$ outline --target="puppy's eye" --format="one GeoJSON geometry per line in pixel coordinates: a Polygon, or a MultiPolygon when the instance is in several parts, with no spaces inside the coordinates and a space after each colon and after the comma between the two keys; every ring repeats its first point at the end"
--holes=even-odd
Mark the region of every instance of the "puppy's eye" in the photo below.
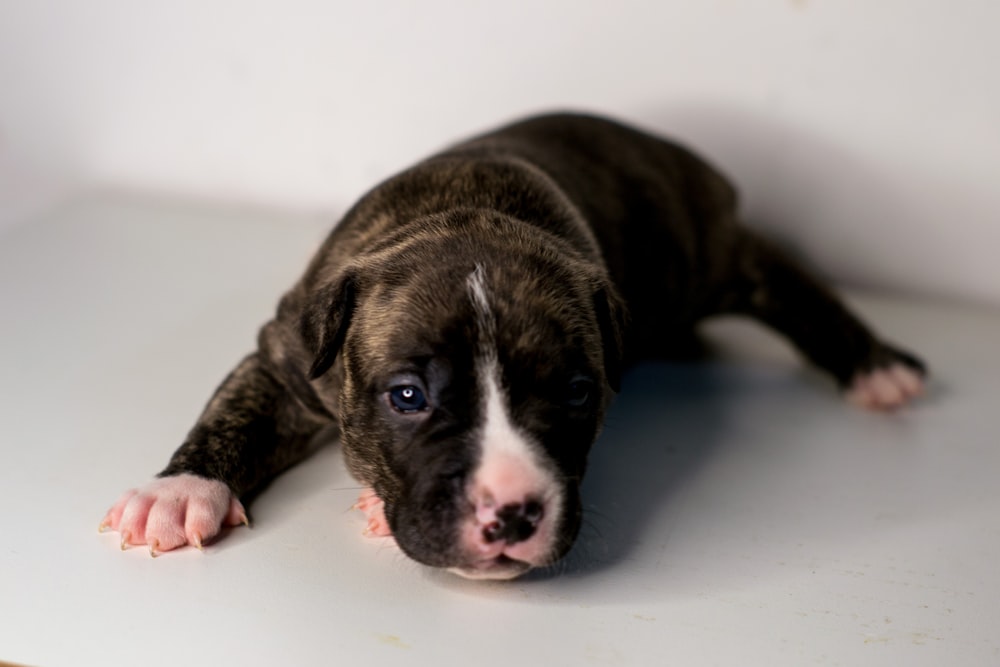
{"type": "Polygon", "coordinates": [[[412,414],[426,409],[428,405],[424,392],[419,388],[413,385],[402,385],[391,388],[389,392],[389,400],[393,407],[398,411],[405,414],[412,414]]]}
{"type": "Polygon", "coordinates": [[[578,378],[573,379],[567,387],[566,393],[564,397],[564,403],[569,407],[573,407],[577,408],[585,406],[591,398],[593,387],[593,382],[586,378],[578,378]]]}

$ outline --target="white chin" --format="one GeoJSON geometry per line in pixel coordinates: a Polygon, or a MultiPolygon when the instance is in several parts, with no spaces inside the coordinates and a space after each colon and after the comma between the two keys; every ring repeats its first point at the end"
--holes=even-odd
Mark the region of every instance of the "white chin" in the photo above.
{"type": "Polygon", "coordinates": [[[513,579],[527,572],[532,566],[528,563],[507,558],[488,561],[468,567],[458,567],[448,568],[448,571],[467,579],[480,580],[508,580],[513,579]]]}

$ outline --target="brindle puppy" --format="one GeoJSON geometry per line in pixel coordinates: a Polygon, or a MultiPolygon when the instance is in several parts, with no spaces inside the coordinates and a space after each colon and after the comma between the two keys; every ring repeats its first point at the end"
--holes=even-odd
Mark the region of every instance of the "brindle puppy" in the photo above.
{"type": "Polygon", "coordinates": [[[307,455],[323,434],[338,428],[349,470],[370,489],[359,502],[373,534],[392,534],[409,557],[471,577],[508,578],[559,559],[573,544],[581,519],[579,488],[588,456],[625,365],[667,353],[706,316],[725,313],[749,314],[787,337],[809,360],[832,375],[853,402],[872,409],[894,409],[922,391],[923,365],[916,358],[880,340],[807,272],[738,222],[736,192],[712,167],[682,147],[607,120],[573,114],[532,118],[462,143],[377,186],[346,214],[260,333],[258,348],[224,381],[158,480],[121,498],[101,524],[121,532],[122,545],[148,544],[153,555],[188,543],[200,547],[225,525],[247,521],[240,499],[307,455]]]}

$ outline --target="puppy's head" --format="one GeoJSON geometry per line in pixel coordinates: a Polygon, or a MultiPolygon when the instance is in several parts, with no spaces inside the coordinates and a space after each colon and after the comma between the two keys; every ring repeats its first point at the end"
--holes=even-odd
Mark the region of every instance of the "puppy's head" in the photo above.
{"type": "Polygon", "coordinates": [[[398,545],[415,560],[474,578],[510,578],[559,559],[572,545],[581,521],[579,486],[590,450],[620,375],[621,306],[603,270],[557,239],[509,219],[472,213],[460,223],[426,220],[342,269],[318,293],[303,320],[303,334],[315,350],[314,381],[322,390],[325,375],[336,377],[343,446],[351,473],[372,486],[385,504],[385,515],[398,545]]]}

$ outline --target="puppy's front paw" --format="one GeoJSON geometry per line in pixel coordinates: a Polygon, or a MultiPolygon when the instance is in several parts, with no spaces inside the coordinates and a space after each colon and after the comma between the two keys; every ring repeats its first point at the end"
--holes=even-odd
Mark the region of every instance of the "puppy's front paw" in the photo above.
{"type": "Polygon", "coordinates": [[[361,493],[353,508],[361,511],[368,520],[364,535],[370,537],[385,537],[391,535],[391,531],[384,513],[384,502],[377,495],[373,489],[368,488],[361,493]]]}
{"type": "Polygon", "coordinates": [[[121,534],[121,547],[124,551],[128,546],[147,544],[152,556],[189,544],[199,549],[219,533],[222,526],[250,525],[244,508],[225,483],[187,474],[156,479],[140,489],[134,489],[123,494],[102,520],[99,528],[101,532],[109,528],[121,534]]]}
{"type": "Polygon", "coordinates": [[[857,406],[874,411],[890,411],[899,408],[924,393],[924,375],[923,370],[898,361],[887,366],[856,374],[845,395],[848,401],[857,406]]]}

